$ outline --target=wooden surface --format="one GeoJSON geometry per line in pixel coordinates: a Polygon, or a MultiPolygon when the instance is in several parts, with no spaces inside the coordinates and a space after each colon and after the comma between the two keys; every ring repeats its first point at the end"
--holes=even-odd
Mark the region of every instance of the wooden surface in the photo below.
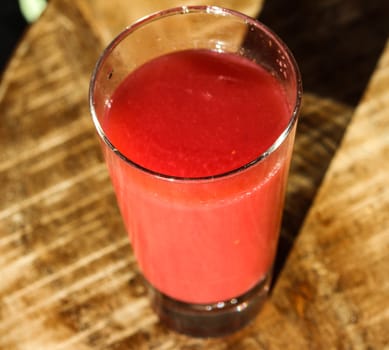
{"type": "MultiPolygon", "coordinates": [[[[0,185],[0,350],[45,349],[243,349],[389,349],[389,179],[389,48],[387,44],[361,101],[355,110],[353,105],[318,93],[314,90],[306,90],[293,159],[278,261],[279,274],[269,301],[253,324],[236,334],[222,339],[200,340],[175,334],[160,324],[148,305],[144,289],[117,208],[111,186],[88,110],[87,91],[91,70],[102,48],[124,20],[128,2],[115,0],[115,10],[105,11],[103,1],[51,0],[47,10],[42,17],[25,35],[2,77],[0,88],[0,185]]],[[[257,11],[261,6],[248,2],[248,11],[257,11]]]]}

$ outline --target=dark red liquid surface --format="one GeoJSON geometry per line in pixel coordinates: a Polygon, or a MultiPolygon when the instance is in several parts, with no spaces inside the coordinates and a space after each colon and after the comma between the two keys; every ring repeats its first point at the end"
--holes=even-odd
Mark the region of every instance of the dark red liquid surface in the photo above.
{"type": "Polygon", "coordinates": [[[160,57],[144,65],[128,76],[118,88],[112,97],[111,106],[103,123],[103,128],[114,146],[129,159],[142,166],[159,173],[183,177],[205,177],[230,171],[252,161],[271,146],[289,122],[289,113],[281,87],[274,77],[260,66],[236,55],[219,53],[203,50],[196,51],[184,51],[160,57]]]}

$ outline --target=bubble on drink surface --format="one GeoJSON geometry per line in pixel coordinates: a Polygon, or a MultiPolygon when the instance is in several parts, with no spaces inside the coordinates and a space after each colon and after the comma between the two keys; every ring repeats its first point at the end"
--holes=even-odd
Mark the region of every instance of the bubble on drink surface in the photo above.
{"type": "Polygon", "coordinates": [[[231,76],[221,75],[220,74],[217,78],[217,80],[221,81],[234,82],[236,83],[239,82],[239,79],[235,78],[231,76]]]}
{"type": "Polygon", "coordinates": [[[213,95],[208,91],[203,91],[201,95],[205,98],[204,99],[208,101],[212,99],[213,95]]]}
{"type": "Polygon", "coordinates": [[[104,104],[106,109],[110,109],[112,105],[112,99],[106,99],[104,104]]]}

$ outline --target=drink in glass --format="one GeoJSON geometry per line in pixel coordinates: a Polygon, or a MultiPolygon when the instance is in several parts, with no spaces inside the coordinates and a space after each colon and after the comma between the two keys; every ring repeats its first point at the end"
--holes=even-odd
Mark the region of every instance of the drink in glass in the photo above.
{"type": "Polygon", "coordinates": [[[149,287],[152,304],[162,321],[175,330],[197,336],[218,336],[237,330],[255,317],[267,295],[277,245],[289,166],[301,96],[301,83],[296,63],[286,46],[264,25],[240,13],[216,7],[197,6],[170,9],[146,17],[125,30],[109,45],[100,58],[93,75],[90,90],[90,101],[93,120],[101,139],[104,153],[119,205],[139,266],[149,287]]]}

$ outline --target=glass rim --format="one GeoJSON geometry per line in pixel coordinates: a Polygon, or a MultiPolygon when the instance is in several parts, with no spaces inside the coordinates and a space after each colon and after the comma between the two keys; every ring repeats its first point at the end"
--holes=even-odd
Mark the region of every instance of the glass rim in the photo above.
{"type": "Polygon", "coordinates": [[[171,8],[155,12],[145,16],[139,19],[124,29],[108,44],[99,57],[92,73],[89,89],[89,105],[90,111],[94,125],[100,137],[113,153],[119,157],[131,166],[152,176],[171,181],[196,182],[225,178],[242,172],[252,167],[260,162],[276,151],[287,138],[297,121],[302,99],[302,82],[301,75],[296,60],[288,47],[274,31],[258,20],[253,18],[238,11],[217,6],[198,5],[200,6],[183,6],[171,8]],[[296,85],[296,89],[295,102],[287,125],[272,144],[264,151],[254,159],[236,168],[223,172],[211,175],[196,177],[187,177],[164,174],[145,167],[133,161],[116,148],[105,133],[101,125],[95,109],[95,103],[94,92],[98,74],[105,60],[120,42],[133,32],[147,24],[159,19],[175,15],[182,15],[191,13],[200,13],[225,16],[229,16],[241,19],[246,25],[250,25],[257,28],[275,41],[282,49],[291,63],[296,85]]]}

